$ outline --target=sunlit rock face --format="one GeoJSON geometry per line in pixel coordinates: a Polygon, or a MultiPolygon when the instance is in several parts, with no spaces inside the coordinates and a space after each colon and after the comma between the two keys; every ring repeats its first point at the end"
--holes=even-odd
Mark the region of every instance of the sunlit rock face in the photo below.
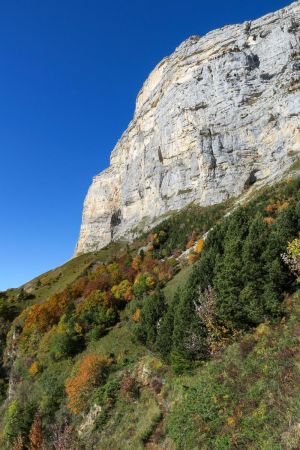
{"type": "Polygon", "coordinates": [[[95,176],[85,199],[82,224],[76,254],[100,249],[112,240],[132,236],[135,230],[153,222],[172,211],[177,210],[194,201],[202,205],[214,204],[241,193],[248,185],[264,179],[269,182],[279,179],[300,152],[300,2],[295,2],[288,7],[255,21],[226,27],[212,32],[203,37],[193,36],[181,44],[172,55],[164,59],[153,71],[144,84],[137,98],[134,117],[111,154],[110,168],[95,176]]]}

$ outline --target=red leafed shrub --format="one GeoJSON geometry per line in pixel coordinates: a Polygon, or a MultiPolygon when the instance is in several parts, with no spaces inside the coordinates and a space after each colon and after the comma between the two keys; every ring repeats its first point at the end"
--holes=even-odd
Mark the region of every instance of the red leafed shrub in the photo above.
{"type": "Polygon", "coordinates": [[[122,377],[122,379],[120,385],[120,393],[121,397],[126,399],[129,400],[134,400],[138,395],[138,386],[135,378],[131,376],[130,372],[129,371],[125,371],[122,377]]]}

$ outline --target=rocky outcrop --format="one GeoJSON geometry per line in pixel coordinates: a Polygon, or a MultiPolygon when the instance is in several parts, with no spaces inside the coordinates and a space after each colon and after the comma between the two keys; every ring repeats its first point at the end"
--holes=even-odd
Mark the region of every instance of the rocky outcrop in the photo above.
{"type": "Polygon", "coordinates": [[[134,117],[113,151],[109,168],[94,178],[84,203],[83,218],[76,254],[99,249],[114,239],[132,235],[136,229],[157,220],[171,211],[179,209],[193,201],[206,205],[220,202],[229,197],[238,195],[258,180],[264,180],[268,182],[280,178],[300,152],[300,4],[299,0],[288,7],[255,21],[226,27],[209,33],[205,37],[193,36],[181,44],[172,55],[164,59],[152,72],[138,95],[134,117]]]}

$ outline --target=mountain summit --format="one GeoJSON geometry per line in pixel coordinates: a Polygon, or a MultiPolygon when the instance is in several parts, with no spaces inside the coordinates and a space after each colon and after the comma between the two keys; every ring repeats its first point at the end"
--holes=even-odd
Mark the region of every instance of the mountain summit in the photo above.
{"type": "Polygon", "coordinates": [[[255,183],[259,186],[279,179],[296,159],[300,149],[299,113],[300,109],[300,29],[299,25],[300,5],[298,1],[289,6],[255,21],[225,27],[209,33],[205,37],[192,36],[181,44],[174,53],[160,62],[147,79],[138,95],[134,117],[112,152],[109,168],[94,177],[85,200],[80,235],[75,255],[101,249],[112,240],[132,236],[134,232],[159,221],[161,217],[180,209],[194,201],[202,205],[214,204],[241,193],[255,183]]]}

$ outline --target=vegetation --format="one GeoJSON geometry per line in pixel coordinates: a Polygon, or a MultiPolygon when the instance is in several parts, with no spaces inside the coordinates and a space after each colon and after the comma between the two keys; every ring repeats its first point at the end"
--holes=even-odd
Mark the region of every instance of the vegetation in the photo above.
{"type": "Polygon", "coordinates": [[[195,204],[191,205],[168,218],[152,230],[151,234],[148,236],[154,256],[158,258],[162,258],[173,255],[179,254],[187,248],[191,247],[196,241],[197,236],[200,237],[213,227],[218,220],[220,220],[229,209],[232,202],[228,201],[220,204],[206,207],[201,207],[195,204]]]}
{"type": "Polygon", "coordinates": [[[79,256],[63,266],[37,278],[21,288],[0,293],[0,402],[0,447],[4,449],[83,449],[197,449],[296,449],[300,447],[299,420],[299,323],[300,315],[298,281],[300,274],[300,180],[293,180],[262,191],[248,202],[229,211],[230,203],[204,208],[193,205],[165,220],[147,235],[129,245],[115,242],[100,252],[79,256]]]}
{"type": "MultiPolygon", "coordinates": [[[[206,359],[226,345],[230,338],[267,320],[275,320],[283,315],[282,304],[285,293],[293,290],[294,275],[298,268],[299,248],[297,240],[288,245],[288,254],[284,257],[284,252],[289,241],[298,235],[300,219],[300,207],[299,180],[281,186],[276,190],[267,190],[247,205],[238,207],[220,223],[216,224],[201,247],[201,258],[194,264],[191,275],[183,289],[179,290],[167,309],[163,306],[149,314],[148,307],[152,307],[154,296],[150,298],[141,309],[141,319],[135,327],[135,335],[152,350],[160,351],[163,357],[178,371],[187,369],[195,361],[206,359]],[[149,343],[139,328],[146,332],[148,327],[155,330],[149,343]],[[288,269],[288,264],[292,267],[292,271],[288,269]]],[[[164,305],[163,298],[160,305],[164,305]]]]}
{"type": "Polygon", "coordinates": [[[176,380],[173,390],[177,392],[177,399],[167,419],[167,433],[175,443],[175,448],[182,449],[200,448],[222,450],[254,448],[267,450],[298,449],[300,442],[300,435],[298,430],[300,393],[298,361],[299,363],[299,322],[300,316],[299,293],[292,298],[287,297],[284,304],[286,314],[289,310],[289,318],[272,327],[267,323],[260,324],[253,333],[244,335],[239,341],[229,346],[226,351],[199,369],[195,373],[176,380]]]}

